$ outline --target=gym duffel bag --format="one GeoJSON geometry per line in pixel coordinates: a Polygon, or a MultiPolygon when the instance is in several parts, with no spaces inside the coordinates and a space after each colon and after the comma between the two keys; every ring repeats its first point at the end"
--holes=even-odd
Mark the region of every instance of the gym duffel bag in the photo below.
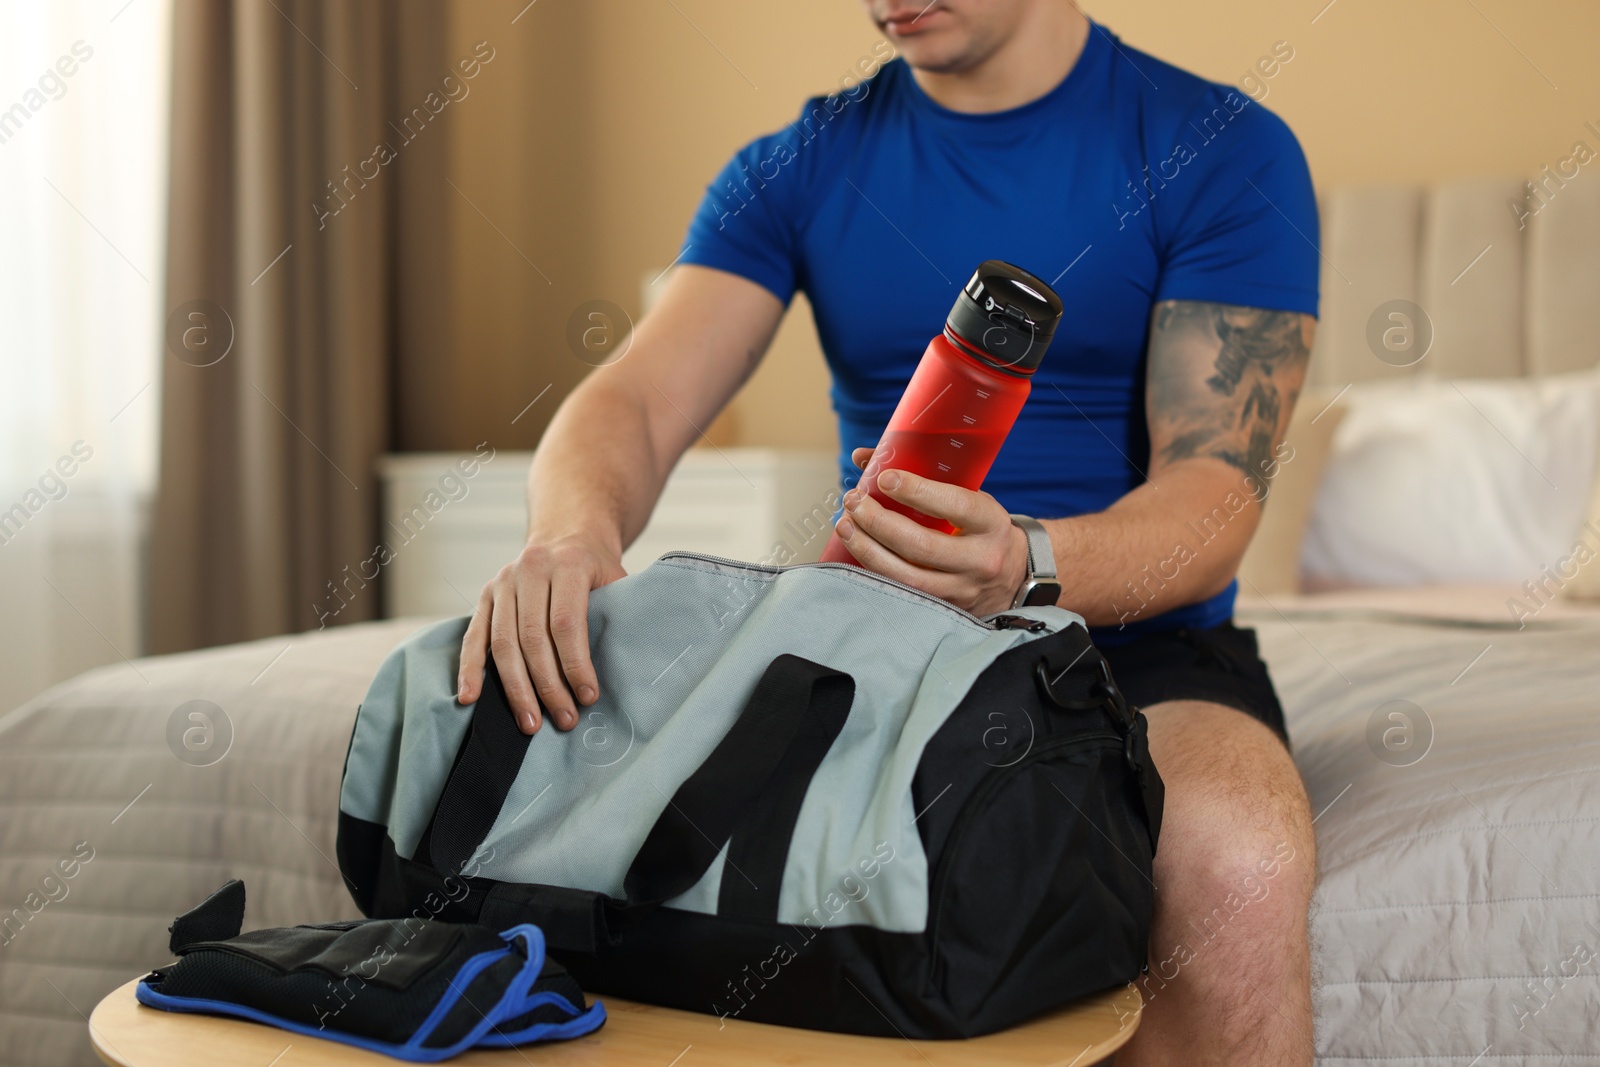
{"type": "Polygon", "coordinates": [[[1127,705],[1077,615],[1058,608],[1023,608],[985,621],[914,589],[846,564],[770,568],[676,552],[591,594],[588,628],[602,695],[572,731],[518,732],[492,664],[479,702],[463,709],[452,696],[465,618],[434,625],[409,638],[386,659],[357,714],[341,791],[338,862],[359,907],[374,918],[413,915],[505,927],[532,922],[584,990],[742,1019],[871,1035],[956,1038],[996,1031],[1090,993],[1134,980],[1145,964],[1163,788],[1148,755],[1144,715],[1127,705]]]}

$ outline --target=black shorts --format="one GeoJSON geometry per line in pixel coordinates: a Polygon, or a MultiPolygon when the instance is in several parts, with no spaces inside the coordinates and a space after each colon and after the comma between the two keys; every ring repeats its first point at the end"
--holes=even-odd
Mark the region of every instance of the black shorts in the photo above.
{"type": "Polygon", "coordinates": [[[1110,665],[1114,679],[1131,704],[1143,707],[1174,700],[1201,700],[1232,707],[1267,725],[1289,744],[1283,710],[1264,662],[1260,658],[1254,630],[1236,628],[1230,621],[1212,629],[1182,629],[1148,634],[1124,645],[1100,649],[1110,665]]]}

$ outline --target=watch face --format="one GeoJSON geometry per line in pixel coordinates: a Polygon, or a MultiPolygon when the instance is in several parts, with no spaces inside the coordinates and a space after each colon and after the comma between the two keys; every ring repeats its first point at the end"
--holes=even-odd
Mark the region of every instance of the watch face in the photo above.
{"type": "Polygon", "coordinates": [[[1052,580],[1036,580],[1032,582],[1023,599],[1023,606],[1052,606],[1056,604],[1062,591],[1060,583],[1052,580]]]}

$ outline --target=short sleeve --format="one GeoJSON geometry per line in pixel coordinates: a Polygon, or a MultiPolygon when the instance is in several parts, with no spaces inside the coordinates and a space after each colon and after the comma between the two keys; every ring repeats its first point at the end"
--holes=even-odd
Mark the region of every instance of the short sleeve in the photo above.
{"type": "Polygon", "coordinates": [[[709,186],[690,224],[678,262],[715,268],[737,274],[765,287],[787,305],[799,285],[797,235],[809,184],[797,131],[792,126],[751,142],[733,156],[709,186]]]}
{"type": "MultiPolygon", "coordinates": [[[[1184,162],[1181,148],[1173,154],[1180,164],[1169,189],[1179,195],[1168,199],[1162,271],[1156,293],[1156,300],[1193,300],[1318,314],[1320,254],[1317,207],[1309,169],[1297,139],[1281,119],[1257,103],[1230,91],[1212,96],[1195,120],[1187,123],[1189,158],[1184,162]]],[[[1157,193],[1158,217],[1163,197],[1157,193]]]]}

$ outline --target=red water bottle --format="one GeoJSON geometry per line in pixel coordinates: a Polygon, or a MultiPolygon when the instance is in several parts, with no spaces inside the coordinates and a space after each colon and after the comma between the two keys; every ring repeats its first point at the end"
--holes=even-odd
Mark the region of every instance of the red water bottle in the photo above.
{"type": "MultiPolygon", "coordinates": [[[[859,483],[880,504],[930,528],[953,534],[955,527],[887,498],[877,486],[877,475],[884,469],[902,470],[973,490],[980,487],[1031,389],[1031,376],[1043,357],[1061,317],[1064,306],[1051,288],[1033,275],[1003,261],[989,260],[981,264],[956,300],[941,334],[931,341],[886,428],[859,483]]],[[[822,554],[822,562],[857,563],[835,533],[822,554]]]]}

